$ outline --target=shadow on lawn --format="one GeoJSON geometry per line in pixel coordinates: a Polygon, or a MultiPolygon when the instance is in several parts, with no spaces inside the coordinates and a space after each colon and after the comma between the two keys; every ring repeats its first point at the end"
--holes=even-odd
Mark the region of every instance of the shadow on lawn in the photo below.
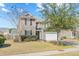
{"type": "Polygon", "coordinates": [[[11,44],[2,44],[4,45],[0,45],[0,48],[5,48],[11,46],[11,44]]]}

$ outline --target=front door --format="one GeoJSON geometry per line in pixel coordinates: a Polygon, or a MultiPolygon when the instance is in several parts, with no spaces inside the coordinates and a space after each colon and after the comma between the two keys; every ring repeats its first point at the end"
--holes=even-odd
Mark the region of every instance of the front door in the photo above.
{"type": "Polygon", "coordinates": [[[40,39],[40,32],[38,31],[36,31],[37,40],[40,39]]]}

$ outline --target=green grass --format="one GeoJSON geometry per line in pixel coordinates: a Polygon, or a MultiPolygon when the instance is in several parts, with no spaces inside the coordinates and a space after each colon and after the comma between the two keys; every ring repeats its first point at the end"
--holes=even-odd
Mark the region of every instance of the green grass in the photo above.
{"type": "Polygon", "coordinates": [[[66,48],[72,48],[74,46],[59,46],[55,44],[47,42],[39,41],[34,41],[28,42],[16,43],[10,40],[7,40],[6,42],[7,44],[11,44],[11,46],[4,48],[0,48],[0,55],[8,55],[21,54],[29,53],[38,52],[46,51],[53,50],[62,50],[66,48]]]}
{"type": "Polygon", "coordinates": [[[79,56],[79,51],[75,51],[77,52],[71,52],[59,54],[51,55],[54,56],[79,56]]]}

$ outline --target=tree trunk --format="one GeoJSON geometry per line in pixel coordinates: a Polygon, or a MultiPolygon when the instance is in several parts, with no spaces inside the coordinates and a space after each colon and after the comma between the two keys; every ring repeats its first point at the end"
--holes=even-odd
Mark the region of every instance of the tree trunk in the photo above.
{"type": "Polygon", "coordinates": [[[18,42],[22,42],[20,33],[18,36],[18,42]]]}
{"type": "Polygon", "coordinates": [[[58,31],[57,34],[57,45],[60,45],[60,31],[58,31]]]}
{"type": "MultiPolygon", "coordinates": [[[[23,41],[21,39],[21,34],[19,30],[19,23],[17,26],[17,38],[18,42],[19,42],[23,41]]],[[[20,24],[20,19],[19,22],[20,24]]]]}

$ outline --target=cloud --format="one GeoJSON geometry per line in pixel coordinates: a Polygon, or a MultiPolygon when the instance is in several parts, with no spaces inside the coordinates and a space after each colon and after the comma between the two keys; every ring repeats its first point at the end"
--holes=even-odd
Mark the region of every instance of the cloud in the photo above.
{"type": "Polygon", "coordinates": [[[1,3],[0,4],[1,7],[5,7],[5,4],[1,3]]]}
{"type": "Polygon", "coordinates": [[[5,4],[4,3],[0,3],[1,11],[7,12],[11,12],[7,9],[3,7],[5,7],[5,4]]]}
{"type": "Polygon", "coordinates": [[[21,13],[24,11],[22,8],[18,8],[17,11],[21,13]]]}
{"type": "Polygon", "coordinates": [[[44,9],[42,5],[42,3],[38,3],[36,4],[37,8],[36,12],[38,12],[44,9]]]}
{"type": "Polygon", "coordinates": [[[38,8],[43,9],[44,9],[42,5],[42,3],[38,3],[37,6],[38,8]]]}
{"type": "MultiPolygon", "coordinates": [[[[42,7],[43,3],[39,3],[35,5],[39,8],[36,9],[36,12],[38,12],[45,9],[44,8],[43,5],[42,7]]],[[[62,6],[62,3],[57,3],[57,6],[62,6]]],[[[48,8],[50,12],[51,8],[49,5],[45,5],[48,7],[48,8]]]]}
{"type": "Polygon", "coordinates": [[[2,11],[6,12],[10,12],[11,11],[5,8],[2,8],[2,11]]]}

